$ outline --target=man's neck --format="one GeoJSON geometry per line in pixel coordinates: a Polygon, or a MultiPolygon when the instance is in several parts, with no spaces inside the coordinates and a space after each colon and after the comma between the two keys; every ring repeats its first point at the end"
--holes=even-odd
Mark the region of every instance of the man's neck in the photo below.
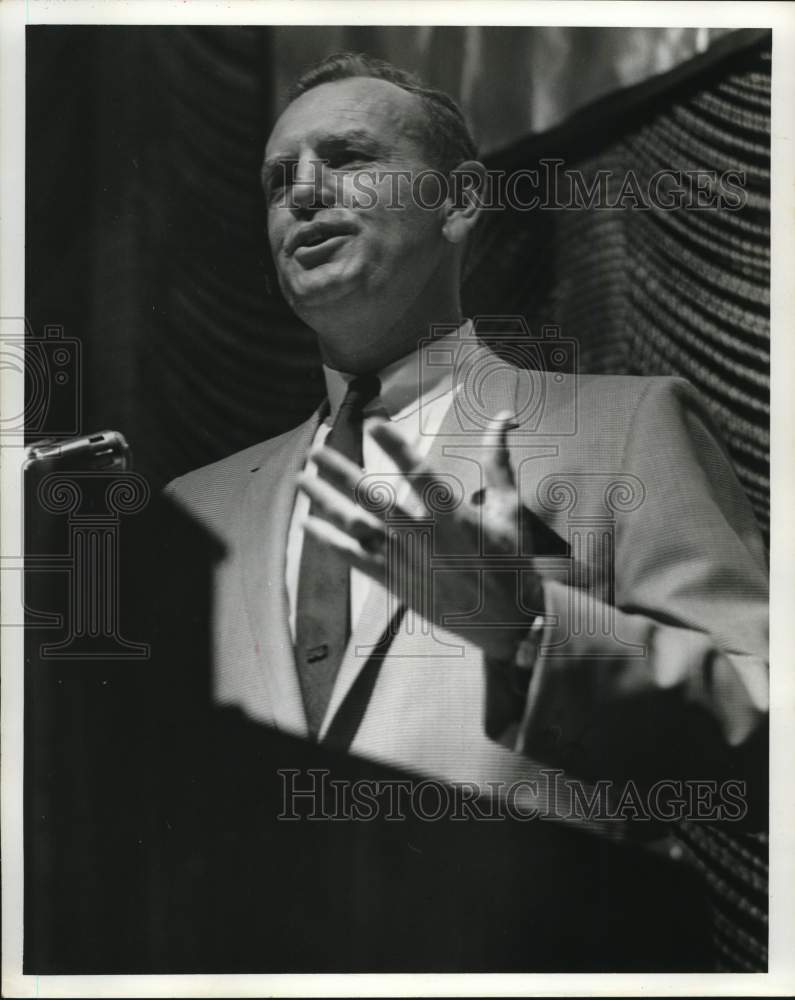
{"type": "Polygon", "coordinates": [[[464,320],[459,303],[446,309],[433,312],[433,319],[402,321],[386,327],[381,324],[361,322],[334,329],[327,329],[318,333],[321,354],[324,364],[333,369],[352,374],[361,374],[379,371],[415,350],[422,341],[444,335],[460,326],[464,320]]]}
{"type": "MultiPolygon", "coordinates": [[[[408,353],[376,371],[382,383],[376,404],[392,419],[414,406],[421,396],[437,397],[451,388],[454,366],[435,363],[426,349],[428,344],[427,340],[424,345],[414,346],[408,353]]],[[[346,394],[348,387],[355,373],[343,372],[325,365],[323,369],[332,421],[346,394]]],[[[466,320],[457,329],[439,330],[433,341],[435,353],[446,345],[451,358],[457,354],[457,345],[472,337],[472,321],[466,320]]]]}

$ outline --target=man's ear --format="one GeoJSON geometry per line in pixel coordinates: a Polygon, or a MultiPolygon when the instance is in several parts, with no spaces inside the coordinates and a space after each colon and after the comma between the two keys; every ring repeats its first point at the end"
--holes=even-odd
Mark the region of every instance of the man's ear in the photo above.
{"type": "Polygon", "coordinates": [[[449,194],[444,206],[444,220],[442,230],[444,236],[450,243],[457,244],[463,243],[474,227],[476,223],[484,203],[487,174],[485,166],[480,161],[468,160],[461,163],[451,172],[449,194]]]}

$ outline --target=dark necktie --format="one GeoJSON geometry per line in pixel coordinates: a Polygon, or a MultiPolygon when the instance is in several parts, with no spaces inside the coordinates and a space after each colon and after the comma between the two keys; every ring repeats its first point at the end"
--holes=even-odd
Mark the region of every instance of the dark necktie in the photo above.
{"type": "MultiPolygon", "coordinates": [[[[350,634],[350,576],[348,564],[344,558],[309,533],[305,533],[300,564],[296,610],[295,655],[310,736],[317,738],[350,634]]],[[[380,384],[376,375],[359,376],[351,382],[326,441],[327,445],[334,448],[356,464],[362,466],[362,432],[364,407],[379,393],[380,384]]],[[[315,513],[313,504],[309,513],[315,513]]]]}

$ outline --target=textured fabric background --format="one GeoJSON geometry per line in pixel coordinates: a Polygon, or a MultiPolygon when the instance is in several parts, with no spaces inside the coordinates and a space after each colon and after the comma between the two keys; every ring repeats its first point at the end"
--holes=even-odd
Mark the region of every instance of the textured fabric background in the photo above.
{"type": "MultiPolygon", "coordinates": [[[[466,286],[469,314],[511,312],[523,315],[537,336],[544,324],[559,324],[562,335],[578,341],[580,370],[636,374],[679,374],[691,380],[707,399],[724,434],[737,469],[764,532],[768,532],[769,248],[770,53],[761,43],[729,54],[723,58],[705,57],[700,70],[692,63],[683,77],[610,98],[560,128],[520,144],[491,158],[488,165],[506,170],[539,169],[539,158],[561,159],[563,172],[579,171],[590,185],[599,171],[606,171],[608,198],[614,204],[630,170],[646,192],[655,173],[664,169],[743,172],[745,203],[737,210],[626,208],[487,213],[466,286]]],[[[567,189],[553,181],[546,195],[551,204],[564,199],[567,189]]]]}

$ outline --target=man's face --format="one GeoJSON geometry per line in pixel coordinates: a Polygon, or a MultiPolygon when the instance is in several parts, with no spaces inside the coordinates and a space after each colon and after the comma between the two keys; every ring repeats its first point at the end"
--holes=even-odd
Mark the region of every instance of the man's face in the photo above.
{"type": "MultiPolygon", "coordinates": [[[[364,313],[375,304],[386,313],[403,309],[421,293],[432,277],[447,246],[441,230],[440,212],[417,204],[412,195],[412,177],[432,167],[423,153],[419,122],[423,111],[419,98],[386,81],[368,78],[354,78],[323,84],[303,94],[285,109],[267,143],[263,175],[268,205],[268,235],[282,290],[294,311],[312,325],[335,308],[347,315],[359,305],[364,313]]],[[[427,205],[438,192],[438,187],[420,198],[427,205]]]]}

